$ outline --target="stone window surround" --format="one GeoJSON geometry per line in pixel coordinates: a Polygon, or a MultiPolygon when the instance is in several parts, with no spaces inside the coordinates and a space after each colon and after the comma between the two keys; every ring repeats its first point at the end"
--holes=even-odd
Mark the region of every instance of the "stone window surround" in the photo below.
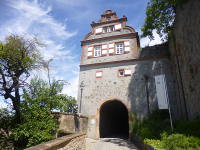
{"type": "Polygon", "coordinates": [[[96,78],[102,78],[103,76],[103,71],[102,70],[98,70],[98,72],[97,70],[95,74],[96,78]],[[97,76],[97,73],[102,73],[102,75],[101,76],[97,76]]]}

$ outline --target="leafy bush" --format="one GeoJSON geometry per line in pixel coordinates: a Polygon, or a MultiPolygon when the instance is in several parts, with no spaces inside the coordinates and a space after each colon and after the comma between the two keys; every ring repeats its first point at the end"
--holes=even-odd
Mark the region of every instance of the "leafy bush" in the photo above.
{"type": "Polygon", "coordinates": [[[143,139],[147,138],[154,139],[160,138],[160,134],[164,131],[170,132],[170,123],[168,118],[167,120],[167,112],[165,111],[155,111],[147,118],[146,118],[142,121],[136,120],[134,124],[133,125],[133,133],[138,135],[143,139]]]}
{"type": "Polygon", "coordinates": [[[22,115],[24,119],[22,123],[20,124],[13,130],[12,135],[11,135],[15,142],[15,146],[23,148],[39,144],[39,143],[53,139],[53,133],[55,132],[56,128],[56,124],[52,114],[51,114],[48,107],[41,107],[37,105],[33,105],[30,107],[26,108],[22,114],[24,115],[22,115]]]}
{"type": "Polygon", "coordinates": [[[10,138],[11,129],[13,128],[12,123],[14,119],[13,114],[11,112],[10,113],[8,109],[2,108],[4,109],[0,109],[0,149],[4,150],[8,150],[13,149],[14,145],[13,147],[13,143],[11,139],[10,138]]]}
{"type": "Polygon", "coordinates": [[[155,149],[156,150],[162,150],[163,148],[163,142],[162,144],[161,140],[149,139],[144,139],[144,143],[150,145],[152,145],[155,149]]]}
{"type": "Polygon", "coordinates": [[[160,111],[158,111],[153,112],[148,118],[146,118],[142,121],[135,120],[135,123],[133,123],[133,134],[137,134],[138,135],[143,139],[144,143],[151,145],[157,150],[200,150],[200,128],[199,130],[200,119],[196,119],[189,121],[174,121],[174,133],[171,133],[170,129],[170,125],[168,114],[167,112],[158,110],[160,111]]]}
{"type": "Polygon", "coordinates": [[[184,150],[193,149],[200,149],[200,139],[198,138],[192,137],[188,137],[182,134],[170,134],[172,135],[163,134],[162,136],[162,140],[161,140],[163,144],[163,147],[167,150],[175,150],[180,149],[184,150]]]}
{"type": "Polygon", "coordinates": [[[200,129],[199,127],[200,123],[200,119],[196,118],[196,119],[188,121],[182,121],[184,120],[180,121],[176,121],[175,124],[175,131],[176,133],[180,133],[184,134],[188,136],[193,136],[200,137],[200,129]]]}

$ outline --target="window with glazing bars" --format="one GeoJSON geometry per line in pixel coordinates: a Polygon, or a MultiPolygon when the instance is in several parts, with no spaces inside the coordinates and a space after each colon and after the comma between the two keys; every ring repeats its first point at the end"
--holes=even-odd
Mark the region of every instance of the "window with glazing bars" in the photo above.
{"type": "Polygon", "coordinates": [[[94,56],[97,57],[101,56],[101,46],[95,46],[94,49],[94,56]]]}
{"type": "Polygon", "coordinates": [[[116,43],[116,54],[123,54],[124,52],[124,43],[116,43]]]}

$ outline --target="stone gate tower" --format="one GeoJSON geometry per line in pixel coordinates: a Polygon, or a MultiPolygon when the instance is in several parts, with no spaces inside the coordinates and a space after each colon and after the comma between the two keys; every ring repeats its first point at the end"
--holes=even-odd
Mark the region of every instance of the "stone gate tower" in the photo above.
{"type": "Polygon", "coordinates": [[[124,15],[121,19],[111,10],[106,10],[101,16],[100,21],[91,23],[91,32],[89,32],[81,42],[82,52],[80,66],[79,88],[78,99],[80,105],[79,110],[81,114],[89,118],[87,135],[92,138],[122,136],[127,137],[131,131],[131,128],[128,123],[131,112],[136,112],[139,117],[144,117],[151,110],[157,107],[155,85],[153,76],[160,73],[160,68],[159,63],[164,63],[162,70],[167,70],[169,65],[167,65],[168,59],[162,56],[150,57],[146,55],[142,55],[139,51],[139,42],[138,33],[131,27],[126,24],[127,19],[124,15]]]}

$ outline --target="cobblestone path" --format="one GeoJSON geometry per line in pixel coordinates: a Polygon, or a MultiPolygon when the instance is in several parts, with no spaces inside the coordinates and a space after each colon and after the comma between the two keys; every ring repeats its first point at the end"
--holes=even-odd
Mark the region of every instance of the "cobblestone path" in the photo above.
{"type": "Polygon", "coordinates": [[[92,139],[88,138],[86,138],[86,150],[139,150],[134,146],[135,145],[125,140],[117,138],[104,138],[97,140],[92,139]]]}

